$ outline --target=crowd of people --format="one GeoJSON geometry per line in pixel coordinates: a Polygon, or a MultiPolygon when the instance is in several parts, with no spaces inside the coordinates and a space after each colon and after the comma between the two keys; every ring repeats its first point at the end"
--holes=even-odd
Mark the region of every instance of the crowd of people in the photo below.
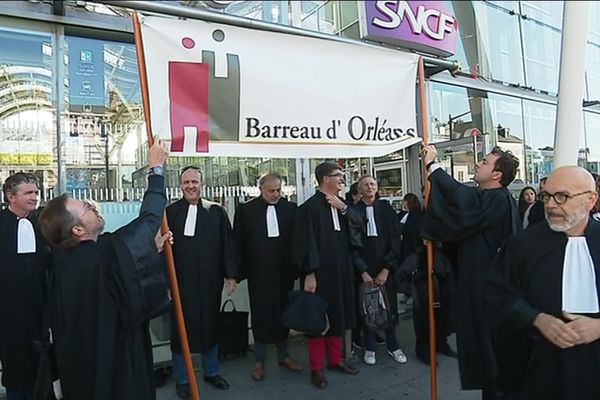
{"type": "MultiPolygon", "coordinates": [[[[9,207],[0,212],[0,248],[5,261],[0,264],[0,357],[8,400],[37,400],[39,390],[49,386],[57,399],[76,400],[155,399],[149,320],[171,309],[162,251],[166,242],[172,246],[190,352],[202,355],[203,381],[221,390],[230,388],[219,367],[219,314],[223,293],[232,294],[240,281],[247,279],[255,355],[249,374],[257,383],[266,379],[267,345],[275,344],[278,366],[297,374],[305,369],[288,351],[289,326],[283,325],[281,316],[290,305],[289,293],[299,278],[301,290],[326,302],[327,330],[306,335],[311,384],[320,390],[329,386],[325,370],[352,376],[360,372],[344,358],[344,337],[349,330],[366,366],[377,363],[375,344],[384,340],[390,358],[400,364],[408,362],[397,338],[397,293],[412,297],[417,359],[430,363],[426,245],[433,242],[435,258],[433,270],[437,352],[458,359],[462,390],[482,390],[482,399],[600,399],[600,386],[593,377],[600,371],[600,311],[598,291],[600,248],[598,180],[579,166],[557,168],[538,188],[524,187],[517,201],[508,190],[520,163],[510,152],[495,148],[475,166],[476,188],[462,185],[441,168],[434,145],[424,147],[422,154],[431,194],[425,210],[418,194],[406,193],[400,214],[378,195],[378,183],[372,175],[360,176],[343,199],[344,171],[336,162],[323,162],[314,169],[318,187],[315,194],[299,206],[282,197],[282,177],[272,171],[259,179],[260,196],[238,206],[232,225],[223,207],[202,197],[203,174],[198,167],[185,167],[180,174],[181,199],[167,206],[162,171],[169,152],[159,140],[148,151],[148,185],[138,218],[113,233],[102,234],[105,222],[94,204],[61,195],[38,211],[39,184],[32,174],[18,173],[6,179],[2,188],[9,207]],[[165,210],[171,232],[160,234],[160,225],[165,210]],[[447,343],[449,334],[456,333],[457,351],[447,343]],[[386,312],[383,318],[370,308],[373,304],[386,312]]],[[[190,385],[173,316],[171,350],[177,396],[190,398],[190,385]]]]}

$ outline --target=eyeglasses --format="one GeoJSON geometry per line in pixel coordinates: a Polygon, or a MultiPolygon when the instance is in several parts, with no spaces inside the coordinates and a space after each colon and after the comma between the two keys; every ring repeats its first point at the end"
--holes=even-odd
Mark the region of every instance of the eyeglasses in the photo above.
{"type": "Polygon", "coordinates": [[[85,210],[79,217],[80,220],[87,212],[92,211],[97,214],[98,214],[97,206],[96,203],[90,200],[84,199],[85,200],[81,200],[85,210]]]}
{"type": "Polygon", "coordinates": [[[593,191],[586,191],[574,194],[570,194],[562,192],[557,192],[553,194],[544,191],[539,194],[539,198],[545,205],[549,202],[552,197],[558,205],[562,205],[566,203],[569,199],[583,195],[593,193],[593,191]]]}

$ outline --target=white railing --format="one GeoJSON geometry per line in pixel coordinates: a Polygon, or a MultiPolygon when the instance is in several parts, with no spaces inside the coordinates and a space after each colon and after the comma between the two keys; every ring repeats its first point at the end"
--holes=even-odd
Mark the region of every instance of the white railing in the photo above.
{"type": "MultiPolygon", "coordinates": [[[[93,189],[74,189],[68,192],[70,197],[78,199],[82,199],[93,200],[97,202],[134,202],[142,200],[145,188],[129,188],[119,189],[115,188],[93,189]]],[[[254,186],[213,186],[203,188],[202,197],[211,200],[221,202],[227,198],[237,198],[244,199],[258,196],[260,192],[258,188],[254,186]]],[[[165,189],[169,201],[173,201],[183,196],[179,187],[169,187],[165,189]]],[[[40,192],[40,201],[43,205],[54,197],[54,192],[51,188],[40,192]]],[[[296,194],[296,187],[287,185],[282,188],[283,195],[288,198],[296,194]]],[[[4,194],[0,192],[0,203],[5,204],[4,194]]]]}

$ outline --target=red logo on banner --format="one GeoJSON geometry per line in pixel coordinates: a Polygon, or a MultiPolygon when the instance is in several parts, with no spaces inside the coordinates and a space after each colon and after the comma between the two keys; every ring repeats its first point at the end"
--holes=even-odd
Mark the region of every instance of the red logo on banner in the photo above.
{"type": "Polygon", "coordinates": [[[170,116],[172,137],[171,152],[182,152],[184,146],[185,128],[191,128],[196,131],[196,152],[208,152],[209,134],[209,78],[208,65],[200,63],[169,62],[169,82],[170,116]]]}

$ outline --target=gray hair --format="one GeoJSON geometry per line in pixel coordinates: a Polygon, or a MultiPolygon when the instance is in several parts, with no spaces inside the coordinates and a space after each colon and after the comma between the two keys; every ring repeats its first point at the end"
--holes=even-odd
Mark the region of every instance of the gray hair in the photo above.
{"type": "Polygon", "coordinates": [[[259,187],[261,187],[268,181],[279,180],[277,181],[283,182],[282,176],[279,174],[275,172],[270,172],[268,173],[263,175],[259,180],[259,187]]]}
{"type": "Polygon", "coordinates": [[[38,189],[40,187],[38,178],[34,174],[20,172],[12,175],[7,178],[2,186],[2,190],[6,199],[8,193],[15,194],[19,191],[19,185],[24,183],[29,184],[35,184],[38,189]]]}

